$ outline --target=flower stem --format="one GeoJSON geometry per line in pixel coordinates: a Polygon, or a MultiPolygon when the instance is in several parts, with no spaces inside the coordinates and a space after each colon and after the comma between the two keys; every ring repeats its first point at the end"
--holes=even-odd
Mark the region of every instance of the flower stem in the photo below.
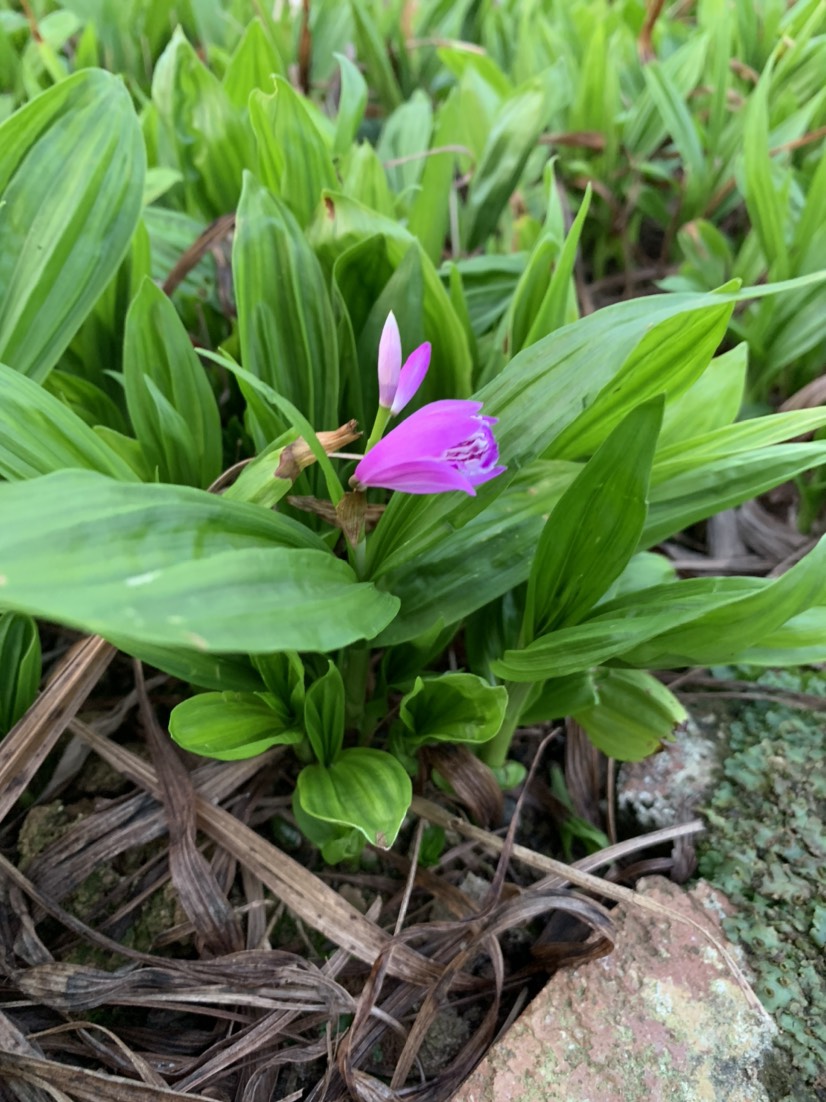
{"type": "Polygon", "coordinates": [[[527,698],[534,685],[530,682],[507,682],[506,686],[508,693],[508,702],[501,727],[494,738],[481,746],[478,756],[489,766],[495,769],[504,765],[527,698]]]}
{"type": "Polygon", "coordinates": [[[363,722],[370,660],[370,649],[365,641],[350,645],[345,651],[342,660],[342,671],[345,690],[345,708],[346,724],[348,728],[360,729],[363,722]]]}
{"type": "Polygon", "coordinates": [[[380,440],[389,421],[391,415],[389,407],[379,406],[373,426],[365,448],[365,454],[380,440]]]}

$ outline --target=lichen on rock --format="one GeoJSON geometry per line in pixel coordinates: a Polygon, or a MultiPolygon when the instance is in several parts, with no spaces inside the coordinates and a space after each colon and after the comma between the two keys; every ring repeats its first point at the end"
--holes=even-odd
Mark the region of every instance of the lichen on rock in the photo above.
{"type": "MultiPolygon", "coordinates": [[[[826,1025],[822,1016],[826,1000],[826,780],[826,714],[793,710],[780,704],[755,702],[740,708],[728,729],[729,749],[724,765],[724,774],[706,810],[710,828],[699,849],[699,872],[729,896],[735,911],[723,921],[727,937],[745,948],[755,976],[755,990],[780,1027],[775,1058],[769,1063],[770,1095],[777,1102],[826,1099],[826,1025]]],[[[826,676],[821,672],[786,671],[761,675],[760,685],[826,697],[826,676]]]]}

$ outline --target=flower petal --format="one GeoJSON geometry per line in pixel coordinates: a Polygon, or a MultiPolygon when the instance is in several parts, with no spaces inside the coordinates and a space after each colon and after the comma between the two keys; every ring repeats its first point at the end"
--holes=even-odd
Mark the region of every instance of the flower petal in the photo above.
{"type": "Polygon", "coordinates": [[[428,341],[419,346],[412,352],[403,365],[400,372],[397,389],[391,407],[391,414],[395,416],[403,410],[418,390],[428,370],[431,356],[431,345],[428,341]]]}
{"type": "Polygon", "coordinates": [[[388,316],[382,331],[379,344],[378,359],[379,405],[388,408],[392,405],[397,388],[401,369],[402,353],[399,328],[392,310],[388,316]]]}
{"type": "Polygon", "coordinates": [[[363,486],[384,488],[414,494],[426,494],[458,490],[475,496],[474,484],[458,470],[446,463],[433,459],[415,459],[392,466],[367,462],[374,456],[375,448],[357,465],[354,475],[355,480],[363,486]]]}
{"type": "Polygon", "coordinates": [[[480,402],[458,399],[444,399],[429,404],[414,412],[371,449],[371,455],[379,449],[388,454],[393,451],[400,459],[427,458],[439,458],[446,449],[458,445],[479,427],[475,416],[483,406],[480,402]]]}

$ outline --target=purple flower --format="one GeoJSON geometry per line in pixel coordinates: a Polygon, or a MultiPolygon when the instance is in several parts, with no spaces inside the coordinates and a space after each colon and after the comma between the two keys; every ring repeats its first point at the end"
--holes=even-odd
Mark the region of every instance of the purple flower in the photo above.
{"type": "Polygon", "coordinates": [[[427,341],[416,348],[402,366],[401,341],[397,322],[391,310],[384,325],[380,339],[378,357],[379,405],[388,410],[394,416],[403,410],[420,386],[428,370],[432,346],[427,341]]]}
{"type": "Polygon", "coordinates": [[[411,493],[422,494],[459,490],[475,496],[475,487],[501,474],[506,468],[498,464],[499,450],[491,428],[497,419],[479,415],[483,403],[459,399],[435,401],[415,412],[369,450],[356,467],[352,481],[356,488],[379,487],[411,493]]]}

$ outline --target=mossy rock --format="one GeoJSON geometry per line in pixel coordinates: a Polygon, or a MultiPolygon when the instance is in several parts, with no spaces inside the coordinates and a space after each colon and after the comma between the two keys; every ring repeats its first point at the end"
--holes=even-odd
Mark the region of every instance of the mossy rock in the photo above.
{"type": "MultiPolygon", "coordinates": [[[[826,1000],[826,769],[826,712],[795,711],[780,704],[755,702],[742,705],[728,724],[729,747],[722,778],[706,811],[710,828],[699,849],[699,873],[728,895],[737,911],[724,922],[727,936],[744,947],[755,974],[755,991],[779,1024],[778,1050],[767,1066],[767,1086],[776,1102],[826,1101],[826,1024],[822,1015],[826,1000]]],[[[756,684],[826,697],[826,675],[821,671],[785,671],[762,674],[756,684]]]]}

